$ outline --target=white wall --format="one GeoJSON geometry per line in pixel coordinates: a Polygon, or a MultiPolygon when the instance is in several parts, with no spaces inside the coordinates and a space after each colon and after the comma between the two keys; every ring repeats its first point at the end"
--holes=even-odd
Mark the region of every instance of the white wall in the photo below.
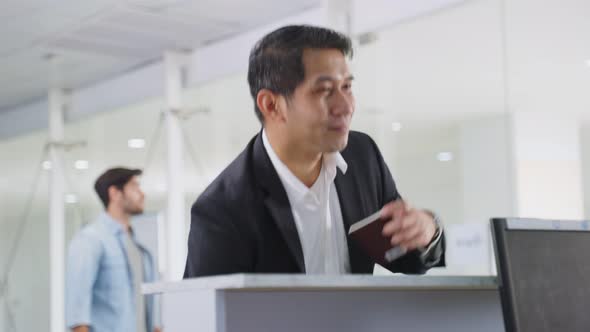
{"type": "Polygon", "coordinates": [[[518,216],[553,219],[583,219],[583,199],[580,136],[580,123],[576,118],[562,114],[545,112],[529,112],[514,112],[511,117],[512,125],[512,134],[516,172],[517,208],[518,216]]]}
{"type": "MultiPolygon", "coordinates": [[[[48,288],[49,280],[48,267],[49,269],[48,214],[47,204],[48,182],[45,173],[38,184],[38,189],[34,197],[33,205],[24,230],[23,237],[15,257],[14,264],[8,279],[7,296],[4,300],[11,306],[19,330],[46,330],[49,320],[49,293],[48,288]]],[[[32,188],[35,171],[40,167],[39,163],[41,148],[45,140],[46,132],[40,132],[15,140],[0,142],[0,154],[2,158],[0,165],[0,171],[3,175],[0,180],[0,274],[4,275],[10,249],[16,237],[17,227],[26,221],[22,219],[27,195],[32,188]]]]}
{"type": "Polygon", "coordinates": [[[588,220],[590,219],[590,126],[585,125],[580,128],[581,138],[581,149],[582,171],[582,178],[584,198],[584,218],[588,220]]]}
{"type": "Polygon", "coordinates": [[[512,182],[513,176],[513,168],[511,156],[510,125],[508,116],[501,114],[481,117],[477,119],[466,121],[461,125],[461,144],[462,168],[461,173],[463,214],[462,221],[468,223],[487,223],[490,218],[515,216],[515,187],[512,182]]]}

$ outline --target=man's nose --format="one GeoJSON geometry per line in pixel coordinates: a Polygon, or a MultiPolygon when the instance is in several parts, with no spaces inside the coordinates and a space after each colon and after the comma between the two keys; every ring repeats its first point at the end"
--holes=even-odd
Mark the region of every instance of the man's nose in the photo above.
{"type": "Polygon", "coordinates": [[[332,109],[333,115],[348,115],[352,113],[354,109],[354,100],[353,96],[349,93],[338,89],[334,96],[334,103],[332,109]]]}

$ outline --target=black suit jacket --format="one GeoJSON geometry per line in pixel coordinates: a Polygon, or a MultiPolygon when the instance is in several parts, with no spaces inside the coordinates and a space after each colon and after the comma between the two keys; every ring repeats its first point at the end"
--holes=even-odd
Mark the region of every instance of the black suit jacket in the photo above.
{"type": "MultiPolygon", "coordinates": [[[[188,254],[184,278],[233,273],[305,273],[305,267],[302,248],[286,192],[263,145],[262,133],[258,133],[249,143],[244,151],[221,173],[200,196],[191,208],[191,225],[188,243],[188,254]]],[[[374,141],[368,135],[350,131],[348,145],[341,153],[348,165],[346,175],[339,171],[335,179],[346,234],[351,224],[379,210],[387,203],[400,197],[392,177],[374,141]]],[[[395,272],[419,274],[436,265],[444,265],[444,237],[426,257],[421,257],[418,251],[412,251],[385,268],[395,272]]],[[[372,273],[374,262],[348,238],[351,273],[372,273]]]]}

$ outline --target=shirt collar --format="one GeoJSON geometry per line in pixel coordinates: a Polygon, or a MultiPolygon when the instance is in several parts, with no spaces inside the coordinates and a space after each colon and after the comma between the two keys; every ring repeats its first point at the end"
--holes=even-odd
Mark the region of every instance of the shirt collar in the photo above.
{"type": "MultiPolygon", "coordinates": [[[[280,159],[271,146],[264,128],[262,132],[263,145],[287,193],[289,200],[294,204],[300,203],[311,190],[297,178],[280,159]]],[[[322,167],[328,174],[330,181],[333,181],[336,175],[336,168],[339,168],[345,175],[348,165],[340,153],[341,152],[336,152],[332,153],[323,153],[322,167]]]]}
{"type": "Polygon", "coordinates": [[[331,180],[334,180],[336,173],[336,168],[339,168],[344,175],[347,171],[348,165],[342,156],[340,152],[335,152],[331,153],[323,153],[323,166],[325,166],[327,170],[331,180]]]}
{"type": "Polygon", "coordinates": [[[125,232],[124,226],[120,224],[120,223],[116,221],[106,212],[102,212],[99,216],[99,218],[103,224],[107,229],[109,231],[114,234],[123,233],[125,232]]]}

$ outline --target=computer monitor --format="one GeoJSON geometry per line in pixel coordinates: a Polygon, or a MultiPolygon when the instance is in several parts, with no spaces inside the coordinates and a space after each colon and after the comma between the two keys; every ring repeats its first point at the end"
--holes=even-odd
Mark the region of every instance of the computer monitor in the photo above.
{"type": "Polygon", "coordinates": [[[522,219],[492,219],[492,227],[498,271],[498,279],[506,329],[507,332],[525,332],[590,331],[590,223],[586,221],[569,221],[522,219]]]}

